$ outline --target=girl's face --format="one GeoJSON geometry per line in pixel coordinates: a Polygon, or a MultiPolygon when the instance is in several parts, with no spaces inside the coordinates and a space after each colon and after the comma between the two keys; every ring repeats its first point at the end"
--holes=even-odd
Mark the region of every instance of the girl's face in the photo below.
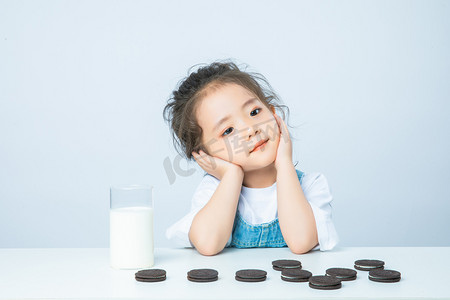
{"type": "Polygon", "coordinates": [[[279,139],[279,127],[273,114],[275,110],[269,110],[252,92],[237,84],[230,83],[213,90],[201,99],[196,112],[196,116],[199,124],[203,131],[202,140],[209,155],[214,156],[241,166],[244,171],[250,171],[262,168],[267,166],[274,162],[276,157],[279,139]],[[263,146],[254,150],[256,144],[261,141],[267,141],[263,146]]]}

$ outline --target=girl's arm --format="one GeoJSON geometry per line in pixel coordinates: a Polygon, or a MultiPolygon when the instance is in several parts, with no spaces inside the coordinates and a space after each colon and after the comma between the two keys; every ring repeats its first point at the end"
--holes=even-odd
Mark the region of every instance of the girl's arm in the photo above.
{"type": "Polygon", "coordinates": [[[278,166],[277,171],[277,189],[278,215],[280,227],[283,236],[286,243],[292,252],[298,254],[302,254],[308,252],[318,244],[318,238],[315,220],[311,206],[305,197],[302,189],[295,169],[293,163],[286,162],[278,166]]]}
{"type": "Polygon", "coordinates": [[[278,115],[274,114],[275,119],[276,119],[280,130],[279,141],[275,163],[275,167],[277,171],[277,195],[278,217],[281,231],[284,239],[291,251],[297,254],[305,253],[309,251],[318,244],[318,235],[314,215],[311,206],[305,197],[292,161],[292,144],[287,127],[284,122],[278,115]]]}
{"type": "MultiPolygon", "coordinates": [[[[195,216],[191,225],[189,233],[189,239],[200,254],[207,255],[214,255],[223,250],[227,243],[232,232],[235,216],[243,180],[244,173],[241,167],[230,163],[218,160],[220,161],[219,167],[223,165],[223,168],[214,168],[218,173],[215,175],[220,181],[219,185],[209,201],[195,216]]],[[[204,169],[210,169],[204,166],[205,161],[200,161],[200,157],[196,154],[196,159],[204,169]]]]}

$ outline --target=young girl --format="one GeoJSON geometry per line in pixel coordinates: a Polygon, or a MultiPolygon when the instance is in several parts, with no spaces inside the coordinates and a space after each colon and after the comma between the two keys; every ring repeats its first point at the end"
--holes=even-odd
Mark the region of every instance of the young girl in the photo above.
{"type": "Polygon", "coordinates": [[[331,206],[332,197],[325,177],[319,173],[306,174],[295,168],[292,158],[292,144],[288,130],[283,120],[276,112],[285,106],[277,103],[278,98],[262,75],[242,71],[232,62],[225,63],[215,62],[190,74],[173,93],[164,110],[164,119],[170,123],[175,146],[189,159],[193,158],[206,173],[194,193],[190,212],[167,230],[166,235],[168,239],[177,241],[181,246],[194,247],[203,255],[215,255],[227,247],[247,248],[252,247],[288,247],[293,253],[300,254],[317,249],[330,251],[337,243],[338,237],[332,221],[331,206]]]}

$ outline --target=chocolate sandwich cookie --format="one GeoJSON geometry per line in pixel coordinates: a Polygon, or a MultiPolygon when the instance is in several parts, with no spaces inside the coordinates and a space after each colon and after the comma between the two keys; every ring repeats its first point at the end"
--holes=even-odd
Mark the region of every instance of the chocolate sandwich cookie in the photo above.
{"type": "Polygon", "coordinates": [[[235,277],[236,280],[244,282],[258,282],[265,281],[267,277],[267,272],[263,270],[255,269],[243,269],[245,270],[240,270],[236,272],[235,277]]]}
{"type": "Polygon", "coordinates": [[[342,287],[341,280],[339,279],[334,276],[321,275],[319,276],[314,276],[310,277],[309,281],[309,285],[311,288],[325,290],[329,290],[338,289],[342,287]]]}
{"type": "Polygon", "coordinates": [[[355,280],[357,276],[357,272],[355,270],[346,268],[330,268],[326,270],[326,275],[330,276],[334,276],[341,280],[342,281],[348,281],[355,280]]]}
{"type": "Polygon", "coordinates": [[[376,269],[383,269],[385,264],[384,261],[379,260],[365,259],[361,259],[363,260],[359,260],[355,261],[354,266],[355,269],[364,271],[368,271],[376,269]]]}
{"type": "Polygon", "coordinates": [[[281,279],[285,281],[294,282],[308,282],[310,277],[312,276],[312,273],[306,270],[303,270],[299,268],[294,268],[296,269],[283,269],[281,273],[281,279]]]}
{"type": "Polygon", "coordinates": [[[376,269],[370,271],[368,277],[370,280],[378,282],[384,282],[389,283],[396,282],[400,281],[401,277],[401,273],[397,271],[393,270],[376,269]]]}
{"type": "Polygon", "coordinates": [[[278,260],[272,261],[272,262],[273,269],[280,271],[281,271],[285,269],[293,269],[297,268],[301,269],[302,267],[301,262],[297,260],[280,259],[282,260],[278,260]]]}
{"type": "Polygon", "coordinates": [[[146,282],[155,282],[164,281],[166,278],[166,271],[161,269],[148,269],[144,270],[139,270],[139,271],[135,273],[135,278],[137,281],[146,282]]]}
{"type": "Polygon", "coordinates": [[[194,270],[190,270],[187,274],[187,279],[194,282],[210,282],[218,280],[218,271],[217,271],[213,269],[192,269],[194,270]]]}

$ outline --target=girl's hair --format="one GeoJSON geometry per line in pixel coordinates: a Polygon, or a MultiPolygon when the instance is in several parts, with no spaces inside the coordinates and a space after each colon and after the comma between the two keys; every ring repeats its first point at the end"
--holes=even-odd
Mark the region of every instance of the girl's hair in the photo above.
{"type": "Polygon", "coordinates": [[[170,124],[175,149],[189,160],[193,159],[192,152],[202,150],[209,155],[202,141],[202,129],[198,124],[196,117],[196,109],[200,100],[210,92],[218,89],[226,84],[232,83],[240,85],[257,96],[267,108],[273,107],[281,111],[284,120],[285,116],[284,108],[289,113],[289,108],[281,104],[281,100],[272,89],[270,85],[263,75],[258,73],[241,71],[235,63],[231,62],[220,62],[216,61],[197,70],[189,75],[178,83],[178,88],[174,90],[165,107],[163,112],[163,116],[166,122],[170,124]]]}

